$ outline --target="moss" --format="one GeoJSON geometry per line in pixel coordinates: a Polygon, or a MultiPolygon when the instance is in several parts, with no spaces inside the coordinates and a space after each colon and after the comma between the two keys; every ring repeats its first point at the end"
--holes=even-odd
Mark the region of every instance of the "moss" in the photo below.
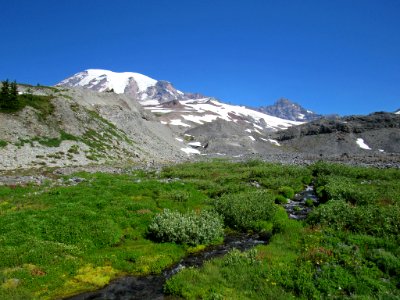
{"type": "Polygon", "coordinates": [[[197,253],[202,251],[207,247],[204,245],[196,245],[198,246],[188,247],[187,252],[191,254],[197,253]]]}
{"type": "Polygon", "coordinates": [[[307,207],[313,207],[314,205],[314,203],[312,199],[306,199],[305,204],[307,207]]]}
{"type": "Polygon", "coordinates": [[[4,289],[13,289],[17,288],[20,284],[20,280],[16,278],[10,278],[12,279],[8,279],[0,286],[4,289]]]}
{"type": "Polygon", "coordinates": [[[4,141],[5,140],[0,140],[0,148],[3,148],[7,146],[8,142],[4,141]]]}
{"type": "Polygon", "coordinates": [[[81,286],[87,286],[88,284],[97,287],[101,287],[107,284],[113,278],[114,278],[118,271],[114,269],[110,266],[96,267],[90,264],[78,269],[77,275],[71,280],[66,282],[66,289],[75,288],[81,286]]]}

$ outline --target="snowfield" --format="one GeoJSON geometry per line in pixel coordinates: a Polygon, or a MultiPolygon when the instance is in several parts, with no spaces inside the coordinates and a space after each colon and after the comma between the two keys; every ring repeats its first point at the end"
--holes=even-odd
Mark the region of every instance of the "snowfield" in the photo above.
{"type": "Polygon", "coordinates": [[[82,72],[75,74],[74,76],[60,82],[58,85],[68,84],[72,84],[72,86],[78,86],[90,88],[93,87],[98,86],[97,90],[101,92],[113,89],[115,93],[120,94],[124,93],[126,88],[128,85],[130,80],[133,79],[137,84],[139,92],[143,92],[147,90],[148,87],[155,86],[158,81],[149,77],[139,73],[129,72],[122,72],[120,73],[107,70],[97,69],[89,69],[82,72]],[[71,83],[76,80],[78,80],[75,84],[71,83]]]}
{"type": "Polygon", "coordinates": [[[358,138],[356,141],[356,142],[361,149],[370,150],[372,149],[366,144],[362,138],[358,138]]]}

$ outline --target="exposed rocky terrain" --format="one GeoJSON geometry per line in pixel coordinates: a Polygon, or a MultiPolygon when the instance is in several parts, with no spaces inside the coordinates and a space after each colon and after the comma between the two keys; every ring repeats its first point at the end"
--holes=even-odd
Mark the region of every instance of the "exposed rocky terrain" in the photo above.
{"type": "Polygon", "coordinates": [[[298,126],[292,127],[284,131],[280,131],[276,133],[276,139],[285,146],[299,152],[317,154],[322,156],[337,155],[341,155],[346,156],[350,154],[363,155],[367,156],[376,153],[385,153],[400,154],[400,117],[398,114],[379,112],[364,116],[351,116],[334,119],[322,119],[314,121],[298,126]]]}
{"type": "Polygon", "coordinates": [[[295,121],[306,122],[322,118],[323,115],[318,114],[304,108],[300,105],[289,100],[290,99],[281,98],[272,105],[266,106],[262,106],[256,109],[259,111],[271,115],[284,119],[295,121]]]}
{"type": "Polygon", "coordinates": [[[151,113],[145,112],[137,102],[124,95],[118,95],[114,93],[100,93],[85,89],[50,88],[19,86],[20,93],[31,93],[37,95],[46,95],[50,96],[52,111],[44,116],[36,109],[29,105],[20,111],[12,114],[8,113],[0,113],[0,139],[2,143],[0,150],[0,170],[6,170],[20,168],[41,167],[45,166],[52,167],[71,165],[81,165],[123,162],[139,163],[173,161],[184,159],[187,155],[180,150],[180,145],[174,138],[172,131],[158,122],[151,113]]]}
{"type": "MultiPolygon", "coordinates": [[[[245,107],[227,104],[199,94],[184,93],[175,89],[169,82],[155,80],[137,73],[116,73],[100,70],[82,72],[62,82],[56,87],[37,87],[22,85],[18,87],[19,93],[48,96],[47,111],[42,111],[34,105],[29,105],[15,113],[0,113],[0,171],[8,171],[33,168],[60,168],[83,166],[89,170],[96,166],[159,166],[180,161],[221,157],[237,160],[257,158],[279,163],[308,164],[320,159],[350,163],[388,167],[400,165],[400,115],[392,113],[376,113],[366,116],[356,116],[325,118],[311,112],[299,118],[320,118],[307,123],[281,119],[245,107]],[[64,87],[70,85],[77,87],[64,87]]],[[[280,100],[276,107],[291,106],[286,111],[288,118],[297,119],[304,109],[288,100],[280,100]]]]}
{"type": "Polygon", "coordinates": [[[193,128],[206,123],[211,123],[217,120],[223,120],[242,124],[244,130],[251,128],[258,130],[274,131],[280,129],[284,129],[301,123],[285,119],[279,118],[251,109],[242,106],[226,104],[211,97],[204,96],[197,93],[185,93],[174,88],[172,84],[166,81],[158,81],[141,74],[129,72],[120,73],[104,70],[90,69],[76,74],[58,83],[57,86],[78,87],[82,87],[100,92],[112,91],[118,94],[123,94],[132,99],[136,100],[147,110],[155,114],[158,120],[165,125],[169,125],[171,129],[177,133],[181,133],[189,128],[193,128]]]}

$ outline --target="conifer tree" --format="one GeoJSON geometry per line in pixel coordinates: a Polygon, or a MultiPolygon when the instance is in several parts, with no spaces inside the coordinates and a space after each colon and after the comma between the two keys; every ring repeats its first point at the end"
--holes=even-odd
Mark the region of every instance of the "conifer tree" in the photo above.
{"type": "Polygon", "coordinates": [[[10,87],[8,79],[4,81],[2,81],[2,86],[0,92],[0,108],[7,108],[7,107],[9,100],[10,91],[10,87]]]}
{"type": "Polygon", "coordinates": [[[19,108],[18,107],[18,92],[17,85],[16,81],[15,81],[10,84],[9,95],[9,107],[13,109],[19,108]]]}

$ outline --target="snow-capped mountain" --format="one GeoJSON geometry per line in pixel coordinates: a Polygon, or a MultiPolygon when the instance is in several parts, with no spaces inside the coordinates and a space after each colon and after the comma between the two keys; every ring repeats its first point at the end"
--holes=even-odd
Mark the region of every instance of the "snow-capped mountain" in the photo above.
{"type": "Polygon", "coordinates": [[[258,111],[284,119],[303,122],[306,122],[318,119],[322,117],[322,115],[317,114],[309,110],[307,110],[298,104],[284,98],[277,100],[273,105],[267,106],[262,106],[257,109],[258,111]]]}
{"type": "Polygon", "coordinates": [[[86,88],[102,92],[114,92],[118,94],[124,94],[139,101],[144,108],[156,114],[162,124],[169,124],[180,132],[200,125],[208,122],[212,122],[218,119],[241,124],[245,127],[245,132],[250,133],[254,131],[259,133],[279,130],[287,128],[291,126],[301,124],[301,122],[279,118],[265,113],[241,106],[233,105],[229,105],[210,97],[206,97],[200,94],[185,93],[174,88],[172,84],[166,81],[159,81],[138,73],[128,72],[118,73],[106,70],[92,69],[78,73],[58,83],[57,86],[80,87],[86,88]]]}
{"type": "Polygon", "coordinates": [[[303,124],[300,122],[286,120],[265,114],[242,106],[227,104],[209,97],[192,100],[180,100],[161,104],[151,100],[141,102],[145,109],[149,110],[158,115],[161,122],[165,124],[180,126],[184,128],[192,128],[219,119],[240,124],[246,127],[246,133],[256,132],[260,134],[264,131],[272,131],[285,129],[294,125],[303,124]]]}
{"type": "Polygon", "coordinates": [[[171,83],[161,80],[156,80],[140,73],[128,72],[122,72],[120,73],[107,70],[97,69],[89,69],[78,73],[60,82],[55,86],[81,87],[88,88],[100,92],[114,92],[118,94],[125,94],[138,100],[156,100],[162,103],[175,100],[188,99],[193,99],[203,96],[196,94],[186,94],[174,88],[171,83]]]}
{"type": "Polygon", "coordinates": [[[400,109],[398,109],[398,110],[393,113],[397,114],[400,114],[400,109]]]}

